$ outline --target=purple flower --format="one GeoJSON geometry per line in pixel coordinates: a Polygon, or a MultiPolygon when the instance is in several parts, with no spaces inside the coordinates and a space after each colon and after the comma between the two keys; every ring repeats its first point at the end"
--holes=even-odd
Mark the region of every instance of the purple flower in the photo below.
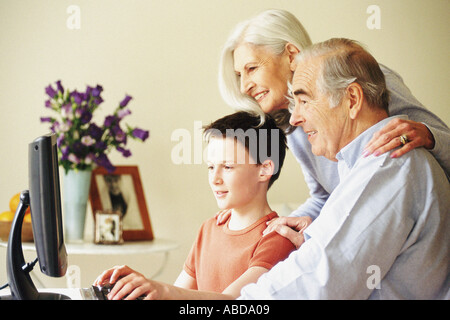
{"type": "Polygon", "coordinates": [[[123,119],[126,116],[132,113],[131,112],[128,108],[127,108],[123,108],[125,109],[120,109],[117,113],[117,117],[118,115],[119,119],[123,119]]]}
{"type": "Polygon", "coordinates": [[[62,155],[61,160],[63,161],[68,159],[69,152],[69,148],[67,147],[62,147],[61,150],[62,155]]]}
{"type": "Polygon", "coordinates": [[[58,129],[62,131],[62,132],[66,132],[69,131],[73,123],[70,119],[66,119],[66,121],[59,125],[58,124],[58,129]]]}
{"type": "Polygon", "coordinates": [[[75,103],[79,105],[85,100],[85,95],[84,93],[80,93],[75,90],[75,91],[72,92],[70,96],[73,98],[75,103]]]}
{"type": "Polygon", "coordinates": [[[120,102],[120,107],[122,108],[126,106],[132,98],[131,96],[127,95],[126,95],[124,99],[120,102]]]}
{"type": "Polygon", "coordinates": [[[89,135],[95,139],[95,140],[99,140],[102,136],[103,134],[103,130],[94,123],[91,123],[87,131],[89,135]]]}
{"type": "Polygon", "coordinates": [[[68,160],[76,164],[80,163],[80,162],[79,158],[75,155],[76,154],[70,153],[67,158],[67,160],[68,160]]]}
{"type": "Polygon", "coordinates": [[[74,153],[79,155],[85,150],[85,146],[83,145],[81,141],[75,141],[72,146],[73,151],[74,153]]]}
{"type": "Polygon", "coordinates": [[[103,151],[107,149],[107,146],[105,142],[101,141],[97,141],[95,145],[95,148],[101,151],[103,151]]]}
{"type": "Polygon", "coordinates": [[[58,121],[54,121],[52,124],[52,126],[50,128],[53,133],[54,133],[60,129],[60,123],[58,121]]]}
{"type": "Polygon", "coordinates": [[[42,123],[47,122],[52,122],[53,119],[50,117],[41,117],[40,120],[42,123]]]}
{"type": "Polygon", "coordinates": [[[64,135],[62,134],[58,136],[57,141],[57,146],[60,147],[61,147],[61,146],[64,141],[64,135]]]}
{"type": "Polygon", "coordinates": [[[89,153],[85,158],[84,160],[85,164],[90,164],[95,161],[95,155],[93,153],[89,153]]]}
{"type": "Polygon", "coordinates": [[[90,146],[96,143],[95,142],[95,141],[91,136],[87,135],[88,136],[83,136],[81,139],[81,143],[85,145],[86,146],[90,146]]]}
{"type": "Polygon", "coordinates": [[[97,97],[99,97],[101,93],[103,90],[102,86],[98,85],[97,86],[97,87],[92,89],[92,96],[97,97]]]}
{"type": "Polygon", "coordinates": [[[65,117],[69,118],[70,117],[71,119],[72,111],[72,107],[71,103],[67,103],[61,106],[61,110],[62,110],[65,117]]]}
{"type": "Polygon", "coordinates": [[[117,142],[121,142],[126,143],[126,135],[124,131],[117,125],[114,125],[111,130],[117,142]]]}
{"type": "Polygon", "coordinates": [[[92,114],[89,110],[85,109],[84,109],[81,114],[81,115],[80,119],[82,124],[86,124],[90,122],[92,118],[92,114]]]}
{"type": "Polygon", "coordinates": [[[45,107],[57,113],[59,117],[40,117],[41,122],[49,124],[51,131],[58,135],[57,144],[59,149],[60,163],[66,171],[73,169],[86,169],[95,164],[104,167],[111,173],[115,168],[108,157],[110,150],[115,149],[125,157],[131,157],[131,152],[126,145],[129,137],[140,139],[144,142],[149,136],[149,131],[137,128],[133,128],[127,125],[125,132],[120,126],[122,119],[132,113],[127,106],[132,99],[131,95],[126,94],[113,114],[104,118],[104,123],[99,126],[92,122],[95,111],[103,100],[101,96],[104,87],[99,85],[95,87],[87,86],[84,92],[65,89],[60,79],[44,88],[49,98],[45,101],[45,107]]]}
{"type": "Polygon", "coordinates": [[[104,125],[106,127],[110,127],[117,121],[117,117],[115,116],[108,116],[105,118],[104,125]]]}
{"type": "Polygon", "coordinates": [[[62,85],[61,84],[61,80],[57,80],[59,81],[56,81],[57,86],[57,90],[62,93],[64,93],[64,89],[62,85]]]}
{"type": "Polygon", "coordinates": [[[101,154],[95,159],[95,163],[100,166],[104,167],[108,172],[112,172],[116,169],[115,168],[111,163],[108,158],[105,154],[101,154]]]}
{"type": "Polygon", "coordinates": [[[121,147],[117,147],[116,149],[120,152],[121,152],[124,157],[130,157],[131,155],[131,151],[123,148],[121,147]]]}
{"type": "Polygon", "coordinates": [[[48,96],[51,96],[49,97],[54,98],[57,93],[52,87],[51,85],[50,85],[46,87],[45,90],[48,96]]]}
{"type": "Polygon", "coordinates": [[[94,97],[92,101],[97,105],[99,105],[104,101],[99,95],[98,97],[94,97]]]}
{"type": "Polygon", "coordinates": [[[149,137],[149,131],[137,128],[132,131],[132,135],[136,138],[138,138],[144,141],[149,137]]]}

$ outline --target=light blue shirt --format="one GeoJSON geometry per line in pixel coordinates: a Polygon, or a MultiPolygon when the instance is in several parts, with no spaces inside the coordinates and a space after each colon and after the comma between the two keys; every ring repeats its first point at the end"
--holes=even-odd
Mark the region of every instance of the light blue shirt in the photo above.
{"type": "MultiPolygon", "coordinates": [[[[298,208],[292,214],[292,216],[309,216],[314,219],[318,216],[329,196],[339,183],[339,179],[336,162],[333,162],[323,157],[319,157],[312,155],[311,146],[302,128],[297,128],[294,132],[287,137],[289,148],[293,153],[295,157],[300,164],[306,182],[310,191],[310,197],[298,208]]],[[[424,123],[429,129],[433,135],[435,140],[435,147],[430,151],[450,177],[450,131],[447,125],[435,115],[424,107],[411,93],[409,89],[404,84],[402,79],[398,74],[384,66],[380,65],[381,70],[383,71],[390,94],[389,112],[391,116],[405,114],[412,120],[424,123]]]]}
{"type": "Polygon", "coordinates": [[[306,241],[284,261],[279,263],[267,273],[261,276],[257,283],[243,287],[241,294],[243,299],[430,299],[449,298],[450,222],[450,185],[443,170],[432,155],[423,148],[418,148],[397,159],[390,159],[389,153],[375,157],[362,158],[363,148],[375,133],[393,118],[387,118],[366,130],[337,154],[337,165],[340,182],[329,197],[320,214],[304,232],[306,241]]]}

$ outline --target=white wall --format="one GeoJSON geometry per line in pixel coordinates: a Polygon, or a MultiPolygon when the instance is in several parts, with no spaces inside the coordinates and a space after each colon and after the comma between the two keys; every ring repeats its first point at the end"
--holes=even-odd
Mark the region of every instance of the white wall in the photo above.
{"type": "MultiPolygon", "coordinates": [[[[133,156],[127,160],[116,154],[111,158],[116,165],[139,165],[155,237],[170,238],[180,242],[180,248],[172,253],[166,269],[158,279],[172,283],[178,274],[201,222],[216,212],[216,204],[210,192],[204,165],[175,165],[171,159],[171,151],[176,142],[171,141],[172,131],[184,127],[193,133],[194,121],[209,122],[233,111],[222,102],[217,85],[218,62],[221,46],[236,23],[266,9],[275,7],[289,10],[301,20],[315,42],[337,36],[352,38],[365,43],[377,59],[400,73],[416,97],[448,124],[450,119],[446,104],[449,99],[449,22],[450,2],[446,0],[374,0],[251,0],[247,1],[229,0],[158,0],[138,1],[134,0],[20,1],[0,0],[0,120],[0,211],[7,210],[10,196],[27,188],[27,144],[36,137],[47,132],[47,126],[39,123],[39,117],[49,115],[44,107],[45,96],[44,87],[60,78],[67,88],[83,90],[86,85],[101,84],[105,90],[101,116],[112,111],[126,93],[133,96],[130,106],[133,113],[128,119],[128,123],[151,130],[151,138],[143,144],[131,142],[133,156]],[[381,29],[370,30],[365,24],[370,15],[365,10],[374,3],[381,9],[381,29]],[[66,11],[70,5],[78,5],[81,11],[81,28],[76,30],[67,29],[66,22],[70,15],[66,11]]],[[[303,202],[309,195],[301,171],[290,153],[280,178],[270,192],[270,202],[303,202]]],[[[160,256],[130,260],[126,257],[106,258],[70,257],[70,262],[82,268],[82,286],[88,286],[102,270],[110,265],[126,263],[150,275],[161,260],[160,256]]],[[[5,249],[0,249],[0,285],[7,281],[4,263],[5,249]]],[[[35,257],[30,253],[28,261],[35,257]]]]}

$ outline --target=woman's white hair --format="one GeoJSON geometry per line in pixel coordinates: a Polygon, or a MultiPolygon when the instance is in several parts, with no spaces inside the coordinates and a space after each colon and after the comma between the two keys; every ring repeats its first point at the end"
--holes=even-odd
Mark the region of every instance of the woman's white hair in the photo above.
{"type": "Polygon", "coordinates": [[[267,48],[277,55],[282,54],[287,43],[291,43],[301,50],[312,44],[309,35],[296,17],[287,11],[283,10],[272,9],[263,12],[253,18],[238,24],[231,33],[223,48],[221,58],[219,70],[219,88],[222,96],[226,103],[235,109],[241,111],[246,111],[255,114],[260,115],[263,122],[264,117],[264,113],[258,104],[253,98],[241,93],[240,88],[240,79],[236,74],[234,70],[234,59],[233,54],[235,49],[242,43],[246,43],[267,48]]]}

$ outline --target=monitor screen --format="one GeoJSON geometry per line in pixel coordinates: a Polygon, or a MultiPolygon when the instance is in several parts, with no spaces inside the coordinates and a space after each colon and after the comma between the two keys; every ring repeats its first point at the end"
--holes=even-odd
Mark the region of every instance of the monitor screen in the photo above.
{"type": "Polygon", "coordinates": [[[28,159],[29,165],[29,189],[21,193],[20,202],[16,211],[8,240],[7,255],[7,264],[8,284],[11,290],[11,299],[28,300],[37,299],[41,300],[68,299],[66,296],[54,293],[38,292],[29,274],[32,268],[29,263],[25,263],[22,246],[21,235],[22,225],[26,210],[31,206],[31,214],[34,239],[40,268],[43,273],[52,277],[60,277],[65,275],[67,268],[67,255],[64,242],[60,192],[56,134],[49,134],[38,138],[29,144],[29,155],[28,159]]]}
{"type": "Polygon", "coordinates": [[[29,146],[29,191],[34,240],[41,270],[44,274],[54,277],[64,276],[67,269],[67,255],[64,243],[61,204],[57,146],[56,135],[52,134],[36,138],[29,146]]]}

